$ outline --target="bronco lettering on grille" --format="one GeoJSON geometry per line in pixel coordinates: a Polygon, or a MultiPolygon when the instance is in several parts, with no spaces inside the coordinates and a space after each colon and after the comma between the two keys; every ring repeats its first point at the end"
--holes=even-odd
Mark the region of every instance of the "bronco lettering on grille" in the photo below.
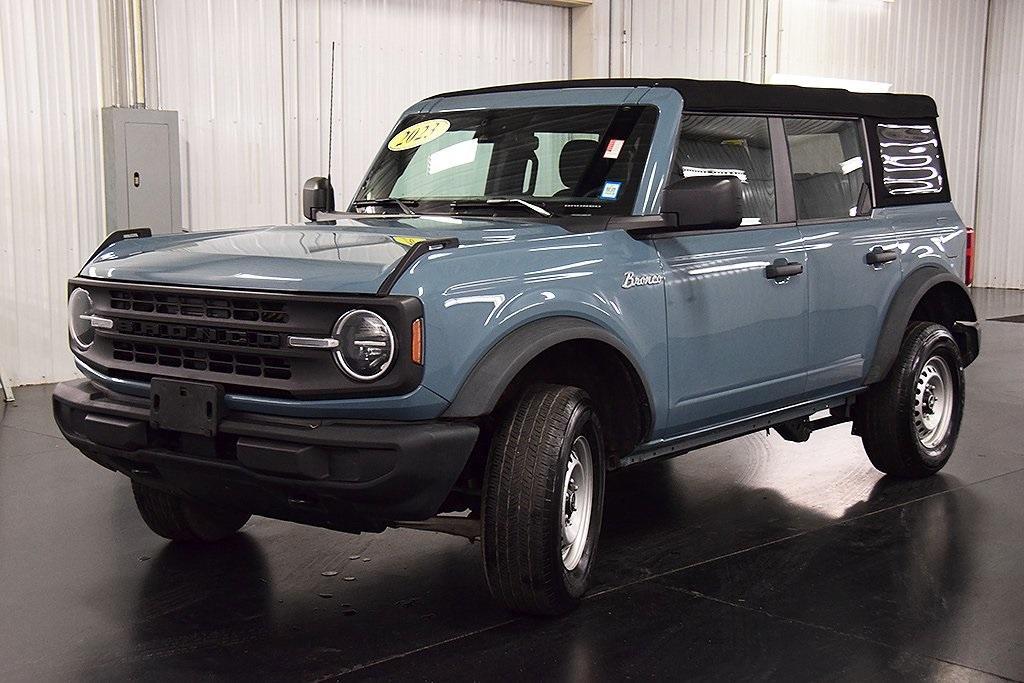
{"type": "Polygon", "coordinates": [[[159,339],[189,341],[202,343],[274,349],[281,347],[281,338],[278,334],[190,325],[121,319],[116,321],[116,331],[122,334],[159,339]]]}

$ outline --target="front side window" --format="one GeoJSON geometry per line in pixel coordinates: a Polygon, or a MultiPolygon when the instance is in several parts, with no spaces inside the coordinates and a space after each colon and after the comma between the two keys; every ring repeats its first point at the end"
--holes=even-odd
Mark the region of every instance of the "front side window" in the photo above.
{"type": "Polygon", "coordinates": [[[681,133],[676,155],[676,172],[683,177],[736,175],[740,180],[742,192],[743,225],[771,224],[776,222],[776,201],[774,175],[768,121],[764,117],[742,116],[687,115],[682,118],[681,133]]]}
{"type": "Polygon", "coordinates": [[[790,155],[798,220],[819,220],[858,216],[870,210],[870,197],[865,174],[865,154],[859,121],[791,118],[785,120],[785,129],[790,155]]]}
{"type": "Polygon", "coordinates": [[[483,211],[494,214],[523,215],[524,201],[553,215],[630,214],[643,173],[658,115],[654,107],[589,106],[470,110],[413,115],[404,120],[374,161],[355,203],[372,210],[372,202],[396,198],[424,213],[462,213],[483,211]]]}

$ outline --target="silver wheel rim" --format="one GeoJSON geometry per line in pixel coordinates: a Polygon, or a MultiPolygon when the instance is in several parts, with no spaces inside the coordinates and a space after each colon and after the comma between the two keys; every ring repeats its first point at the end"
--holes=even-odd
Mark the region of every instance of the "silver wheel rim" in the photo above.
{"type": "Polygon", "coordinates": [[[941,356],[932,356],[925,364],[920,373],[915,387],[914,410],[914,423],[919,441],[924,448],[933,449],[944,440],[951,425],[954,401],[954,388],[951,371],[947,362],[941,356]]]}
{"type": "Polygon", "coordinates": [[[590,444],[584,436],[578,436],[572,444],[563,481],[563,489],[561,517],[561,554],[564,567],[570,571],[574,570],[582,559],[588,538],[593,500],[593,465],[590,444]]]}

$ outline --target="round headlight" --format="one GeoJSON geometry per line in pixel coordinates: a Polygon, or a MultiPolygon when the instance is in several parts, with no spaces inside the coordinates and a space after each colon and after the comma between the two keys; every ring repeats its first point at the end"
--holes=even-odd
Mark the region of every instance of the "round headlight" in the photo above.
{"type": "Polygon", "coordinates": [[[82,351],[87,350],[93,343],[95,335],[90,318],[93,311],[93,303],[88,292],[81,288],[77,288],[71,294],[68,301],[68,323],[70,336],[75,346],[82,351]]]}
{"type": "Polygon", "coordinates": [[[378,314],[365,310],[353,310],[342,316],[336,323],[333,330],[333,336],[340,342],[334,354],[337,363],[342,370],[352,378],[362,381],[370,381],[381,377],[391,366],[395,353],[394,335],[387,322],[378,314]]]}

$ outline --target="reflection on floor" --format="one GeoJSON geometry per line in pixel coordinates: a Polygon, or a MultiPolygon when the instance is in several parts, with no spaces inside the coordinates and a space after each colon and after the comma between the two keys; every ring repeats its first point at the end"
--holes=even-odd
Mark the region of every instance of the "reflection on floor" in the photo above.
{"type": "Polygon", "coordinates": [[[515,618],[489,604],[482,581],[478,547],[456,538],[404,530],[357,537],[257,518],[237,538],[217,547],[200,549],[163,543],[137,517],[127,481],[88,462],[60,439],[50,416],[48,387],[20,388],[0,427],[0,680],[233,677],[308,680],[347,674],[362,678],[411,679],[777,678],[781,679],[987,677],[1024,678],[1024,412],[1024,326],[987,319],[1024,313],[1024,292],[976,291],[983,318],[983,357],[969,369],[968,409],[957,453],[942,475],[917,483],[891,480],[874,472],[847,425],[824,430],[802,446],[759,434],[611,476],[595,589],[578,612],[557,621],[515,618]]]}

